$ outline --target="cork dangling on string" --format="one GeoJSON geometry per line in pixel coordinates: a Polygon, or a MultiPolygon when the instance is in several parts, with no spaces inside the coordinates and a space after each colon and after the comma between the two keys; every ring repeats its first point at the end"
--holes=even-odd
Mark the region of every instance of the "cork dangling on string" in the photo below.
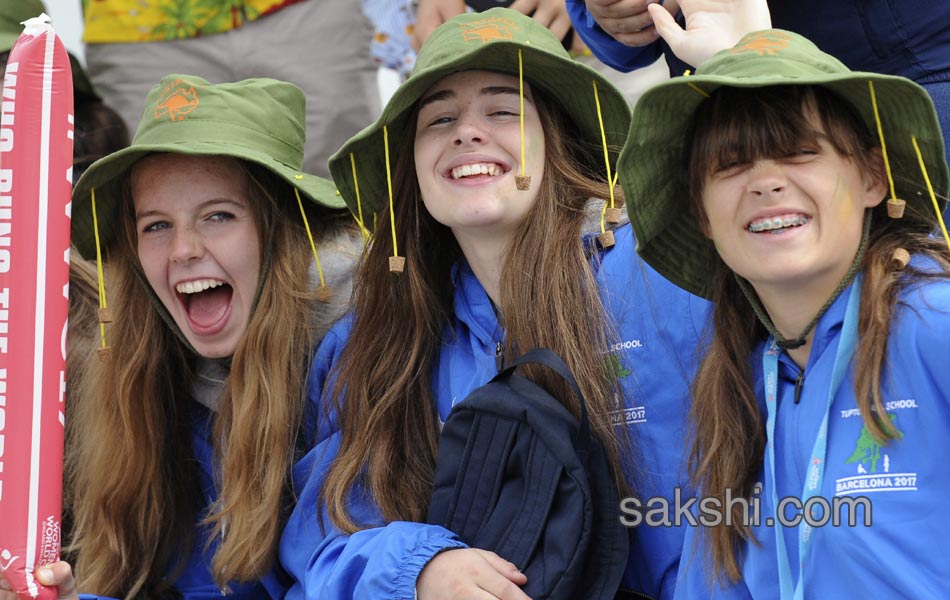
{"type": "Polygon", "coordinates": [[[99,233],[96,203],[95,192],[94,188],[90,190],[91,196],[91,208],[93,216],[94,237],[96,249],[96,267],[99,302],[98,316],[100,332],[101,345],[97,350],[97,355],[100,361],[105,362],[111,358],[111,348],[106,341],[106,324],[113,322],[112,310],[107,305],[102,262],[101,244],[99,233]]]}
{"type": "Polygon", "coordinates": [[[324,285],[320,285],[315,291],[315,296],[318,301],[323,303],[327,303],[331,300],[333,295],[331,287],[324,285]]]}
{"type": "Polygon", "coordinates": [[[881,150],[890,191],[890,197],[887,201],[886,206],[888,216],[893,219],[899,219],[903,217],[906,206],[906,201],[897,197],[892,172],[890,166],[882,124],[879,113],[873,82],[869,80],[868,82],[873,111],[879,139],[881,144],[881,150]]]}
{"type": "Polygon", "coordinates": [[[106,324],[111,324],[113,321],[112,307],[102,306],[98,310],[98,320],[103,332],[103,346],[97,349],[97,354],[99,359],[104,362],[111,356],[111,347],[105,345],[104,330],[106,324]]]}
{"type": "Polygon", "coordinates": [[[396,273],[400,273],[404,272],[405,268],[405,263],[406,259],[402,256],[389,256],[389,268],[390,272],[396,273]]]}
{"type": "Polygon", "coordinates": [[[521,174],[515,176],[515,181],[517,190],[522,191],[530,190],[531,176],[525,174],[525,145],[524,122],[524,95],[522,50],[518,49],[519,83],[519,118],[520,128],[521,174]]]}
{"type": "Polygon", "coordinates": [[[597,240],[601,247],[605,249],[615,246],[615,238],[614,234],[612,230],[607,230],[597,235],[597,240]]]}
{"type": "Polygon", "coordinates": [[[607,208],[605,212],[605,219],[607,223],[612,224],[619,224],[621,221],[622,209],[614,207],[615,208],[607,208]]]}
{"type": "Polygon", "coordinates": [[[891,198],[887,200],[886,208],[888,216],[893,219],[899,219],[903,217],[906,206],[906,201],[898,198],[891,198]]]}
{"type": "Polygon", "coordinates": [[[398,250],[393,202],[393,197],[388,136],[388,127],[384,125],[383,128],[386,174],[389,203],[390,218],[393,246],[393,255],[389,257],[389,272],[398,274],[404,272],[405,268],[405,257],[399,256],[398,250]]]}
{"type": "Polygon", "coordinates": [[[903,270],[909,263],[911,258],[909,252],[905,249],[901,247],[897,247],[893,252],[891,260],[891,266],[896,270],[903,270]]]}

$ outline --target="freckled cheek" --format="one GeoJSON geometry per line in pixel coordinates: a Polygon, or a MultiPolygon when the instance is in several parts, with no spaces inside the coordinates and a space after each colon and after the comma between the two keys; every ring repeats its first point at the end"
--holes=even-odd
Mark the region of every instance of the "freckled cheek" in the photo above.
{"type": "Polygon", "coordinates": [[[145,279],[148,283],[154,292],[158,294],[164,305],[169,305],[168,296],[173,295],[167,288],[165,277],[166,273],[157,262],[150,257],[140,257],[140,261],[145,279]]]}
{"type": "Polygon", "coordinates": [[[153,265],[157,263],[157,254],[155,248],[146,244],[140,243],[138,244],[137,253],[140,264],[147,274],[154,269],[153,265]]]}

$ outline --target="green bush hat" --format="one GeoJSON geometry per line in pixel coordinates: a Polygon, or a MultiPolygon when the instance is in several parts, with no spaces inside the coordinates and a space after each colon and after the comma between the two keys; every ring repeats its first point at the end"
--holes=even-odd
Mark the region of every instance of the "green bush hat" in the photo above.
{"type": "MultiPolygon", "coordinates": [[[[48,12],[41,0],[0,0],[0,53],[9,52],[24,29],[22,23],[28,19],[36,17],[48,12]]],[[[83,67],[72,53],[68,53],[71,66],[74,94],[76,99],[98,100],[100,98],[94,89],[83,67]]]]}
{"type": "Polygon", "coordinates": [[[851,70],[800,35],[780,30],[768,30],[748,34],[733,48],[721,51],[697,68],[696,74],[673,78],[647,91],[637,102],[630,133],[617,166],[640,256],[667,279],[692,293],[709,298],[709,268],[717,252],[712,242],[702,234],[697,220],[690,217],[688,184],[685,166],[687,135],[696,111],[705,98],[719,87],[754,88],[779,85],[819,85],[833,92],[853,106],[872,132],[877,131],[869,83],[873,83],[890,169],[905,176],[895,179],[896,195],[921,211],[934,212],[911,138],[916,137],[930,179],[939,200],[948,191],[948,172],[941,131],[931,98],[924,89],[906,78],[851,70]]]}
{"type": "Polygon", "coordinates": [[[212,84],[199,77],[181,74],[172,74],[164,77],[148,94],[140,123],[130,146],[102,158],[92,164],[75,185],[72,200],[72,241],[85,259],[96,259],[91,193],[94,189],[101,247],[104,253],[114,239],[123,182],[132,166],[140,159],[152,153],[169,153],[235,157],[263,166],[299,190],[302,196],[328,208],[342,208],[344,204],[330,181],[301,171],[305,133],[305,95],[293,84],[267,78],[249,79],[234,83],[212,84]]]}
{"type": "Polygon", "coordinates": [[[540,89],[560,104],[587,141],[601,149],[602,140],[593,83],[596,82],[607,144],[610,148],[611,170],[617,158],[617,150],[626,138],[631,116],[628,103],[619,91],[596,71],[572,59],[561,43],[546,27],[517,11],[505,8],[494,8],[483,12],[459,15],[438,27],[422,45],[410,77],[396,90],[377,121],[351,138],[329,160],[329,170],[350,210],[359,218],[360,211],[371,224],[370,214],[380,211],[388,202],[385,149],[383,127],[388,126],[390,165],[396,165],[398,153],[406,146],[406,139],[415,123],[409,122],[416,104],[426,91],[446,76],[466,70],[486,70],[515,76],[519,76],[519,50],[522,55],[523,78],[534,89],[540,89]],[[354,183],[351,153],[355,159],[357,178],[354,183]],[[356,185],[358,185],[362,212],[357,202],[356,185]]]}

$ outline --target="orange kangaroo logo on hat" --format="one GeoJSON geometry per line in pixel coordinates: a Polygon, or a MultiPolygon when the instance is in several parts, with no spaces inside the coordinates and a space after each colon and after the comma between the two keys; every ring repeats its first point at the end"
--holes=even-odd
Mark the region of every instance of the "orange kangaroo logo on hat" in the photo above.
{"type": "Polygon", "coordinates": [[[751,36],[745,43],[732,49],[731,53],[736,54],[749,51],[755,52],[763,56],[768,55],[774,55],[779,51],[785,48],[789,45],[791,38],[786,34],[773,31],[766,31],[751,36]]]}
{"type": "Polygon", "coordinates": [[[199,105],[199,99],[194,87],[190,82],[179,79],[166,87],[154,109],[154,116],[157,120],[167,114],[171,121],[182,121],[188,113],[192,112],[199,105]]]}
{"type": "Polygon", "coordinates": [[[462,37],[464,41],[473,41],[477,40],[483,43],[498,39],[512,39],[512,29],[518,30],[520,28],[508,19],[493,18],[480,20],[469,24],[461,25],[462,33],[462,37]]]}

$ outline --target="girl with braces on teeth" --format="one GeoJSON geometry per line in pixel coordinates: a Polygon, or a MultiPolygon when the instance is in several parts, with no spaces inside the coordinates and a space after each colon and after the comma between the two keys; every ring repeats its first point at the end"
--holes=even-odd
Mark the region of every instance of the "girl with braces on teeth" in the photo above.
{"type": "MultiPolygon", "coordinates": [[[[799,35],[777,29],[753,32],[700,64],[695,73],[656,86],[639,100],[619,168],[642,258],[675,283],[714,302],[710,342],[693,385],[691,473],[701,499],[718,502],[723,509],[687,532],[676,591],[676,598],[774,598],[943,597],[950,588],[950,526],[942,514],[950,484],[944,458],[950,454],[950,237],[941,216],[950,182],[941,132],[931,99],[920,86],[904,78],[850,70],[799,35]],[[803,215],[799,226],[768,232],[767,219],[790,214],[803,215]],[[668,218],[690,212],[694,219],[668,218]]],[[[684,43],[690,32],[660,30],[671,46],[684,43]]],[[[692,36],[693,50],[708,46],[699,36],[692,36]]],[[[679,0],[685,12],[697,0],[679,0]]]]}

